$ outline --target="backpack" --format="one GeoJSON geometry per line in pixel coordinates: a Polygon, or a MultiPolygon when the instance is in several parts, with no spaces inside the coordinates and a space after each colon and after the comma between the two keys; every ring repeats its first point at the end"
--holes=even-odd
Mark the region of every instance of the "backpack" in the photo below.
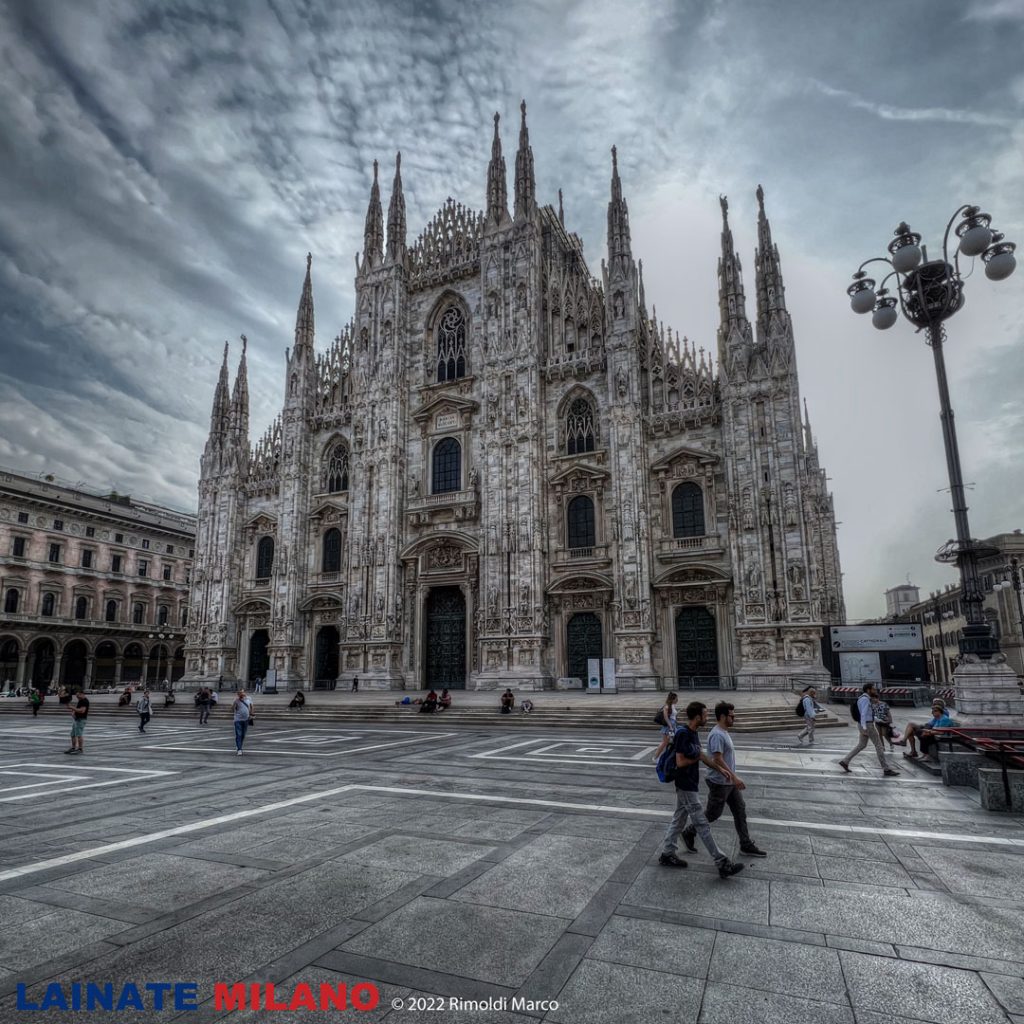
{"type": "Polygon", "coordinates": [[[664,708],[660,708],[654,717],[653,720],[655,724],[663,727],[667,725],[667,723],[664,714],[664,708]]]}
{"type": "Polygon", "coordinates": [[[804,699],[802,696],[795,707],[795,713],[796,717],[801,718],[805,717],[804,703],[804,699]]]}
{"type": "Polygon", "coordinates": [[[671,744],[660,756],[656,765],[656,771],[660,782],[665,783],[672,783],[675,779],[676,768],[674,744],[671,744]]]}
{"type": "Polygon", "coordinates": [[[850,706],[850,714],[853,721],[860,723],[861,717],[858,701],[854,701],[850,706]]]}

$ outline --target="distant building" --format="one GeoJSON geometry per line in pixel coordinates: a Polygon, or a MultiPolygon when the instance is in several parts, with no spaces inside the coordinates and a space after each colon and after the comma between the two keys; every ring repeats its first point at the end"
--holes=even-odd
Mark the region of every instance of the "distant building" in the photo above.
{"type": "Polygon", "coordinates": [[[188,593],[195,540],[195,517],[115,493],[105,493],[77,485],[0,470],[0,684],[6,689],[27,684],[43,688],[60,684],[76,687],[179,679],[184,671],[184,643],[188,593]]]}
{"type": "MultiPolygon", "coordinates": [[[[979,547],[988,552],[979,559],[979,575],[984,597],[984,611],[1010,667],[1020,676],[1024,675],[1024,636],[1015,592],[1011,589],[994,590],[994,585],[1007,578],[1009,561],[1012,556],[1024,561],[1024,534],[1017,530],[979,540],[979,547]]],[[[933,681],[951,684],[959,653],[958,644],[966,623],[960,584],[950,584],[943,589],[930,593],[927,599],[917,602],[894,617],[898,622],[921,622],[925,646],[933,681]]]]}
{"type": "Polygon", "coordinates": [[[889,619],[900,616],[919,602],[919,587],[909,583],[891,588],[885,592],[887,609],[886,616],[889,619]]]}

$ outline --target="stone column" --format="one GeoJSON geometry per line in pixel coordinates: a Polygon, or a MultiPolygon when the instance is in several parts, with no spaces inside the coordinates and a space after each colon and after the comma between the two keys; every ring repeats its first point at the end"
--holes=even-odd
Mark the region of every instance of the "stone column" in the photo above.
{"type": "Polygon", "coordinates": [[[18,658],[18,662],[16,674],[16,683],[19,687],[25,684],[27,658],[28,660],[28,652],[27,647],[19,651],[18,658]]]}
{"type": "Polygon", "coordinates": [[[84,687],[87,689],[91,687],[93,677],[95,658],[95,654],[88,654],[86,661],[86,667],[84,683],[84,687]]]}
{"type": "Polygon", "coordinates": [[[122,682],[123,658],[122,656],[115,656],[115,663],[114,686],[120,686],[122,682]]]}

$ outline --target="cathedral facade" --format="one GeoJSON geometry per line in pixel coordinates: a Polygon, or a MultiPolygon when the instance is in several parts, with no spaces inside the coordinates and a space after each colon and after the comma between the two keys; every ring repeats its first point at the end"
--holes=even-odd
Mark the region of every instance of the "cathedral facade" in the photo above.
{"type": "Polygon", "coordinates": [[[449,199],[415,241],[408,240],[399,156],[385,219],[375,167],[356,278],[354,319],[329,346],[316,347],[310,257],[286,363],[283,411],[255,446],[250,445],[245,349],[232,388],[225,354],[201,467],[198,529],[186,645],[187,678],[255,679],[273,672],[287,686],[323,686],[358,674],[362,688],[548,688],[564,677],[586,678],[590,658],[613,659],[619,689],[673,688],[681,679],[768,675],[822,677],[821,624],[845,621],[833,504],[800,399],[793,336],[780,265],[759,187],[755,320],[750,320],[724,198],[717,365],[649,313],[613,148],[606,259],[595,278],[560,208],[538,204],[524,104],[510,210],[497,114],[483,213],[449,199]]]}

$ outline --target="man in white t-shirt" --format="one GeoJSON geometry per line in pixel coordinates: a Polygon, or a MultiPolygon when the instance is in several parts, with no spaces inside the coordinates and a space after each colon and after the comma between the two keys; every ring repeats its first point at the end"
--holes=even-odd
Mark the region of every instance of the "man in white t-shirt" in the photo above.
{"type": "MultiPolygon", "coordinates": [[[[734,825],[740,841],[740,852],[747,856],[764,857],[768,854],[756,846],[748,832],[745,803],[741,792],[734,782],[739,780],[735,770],[735,749],[729,732],[734,720],[734,705],[721,700],[715,707],[716,724],[708,735],[707,753],[719,770],[708,769],[705,779],[709,792],[705,815],[710,824],[721,816],[727,804],[732,814],[734,825]]],[[[689,852],[695,852],[696,832],[690,824],[681,834],[689,852]]]]}

